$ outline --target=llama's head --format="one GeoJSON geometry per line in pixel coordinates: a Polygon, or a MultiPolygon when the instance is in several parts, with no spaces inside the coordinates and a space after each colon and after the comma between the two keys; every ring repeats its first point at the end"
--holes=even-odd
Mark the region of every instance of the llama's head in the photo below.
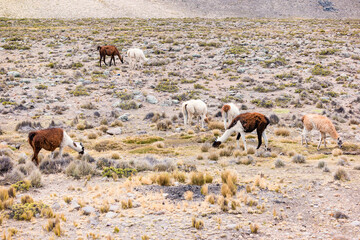
{"type": "Polygon", "coordinates": [[[99,46],[98,45],[97,50],[100,50],[101,48],[101,46],[99,46]]]}
{"type": "Polygon", "coordinates": [[[215,139],[212,145],[214,147],[219,147],[220,146],[222,142],[217,139],[215,139]]]}
{"type": "Polygon", "coordinates": [[[341,137],[338,137],[337,139],[337,143],[339,148],[342,148],[343,141],[342,141],[341,137]]]}
{"type": "Polygon", "coordinates": [[[74,149],[73,147],[74,151],[75,150],[81,154],[81,155],[84,154],[84,147],[82,143],[78,142],[73,142],[74,149]]]}

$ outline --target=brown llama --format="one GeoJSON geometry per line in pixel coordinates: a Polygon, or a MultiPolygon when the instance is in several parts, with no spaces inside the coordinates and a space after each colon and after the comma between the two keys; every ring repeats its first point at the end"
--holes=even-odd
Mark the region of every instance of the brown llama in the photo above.
{"type": "Polygon", "coordinates": [[[115,66],[116,66],[115,61],[115,57],[117,54],[122,64],[123,62],[123,58],[120,54],[118,50],[115,46],[99,46],[98,45],[97,50],[99,50],[100,56],[100,61],[99,59],[100,65],[101,68],[101,60],[103,59],[104,64],[107,65],[105,61],[106,54],[107,56],[111,56],[111,59],[109,64],[111,67],[111,62],[113,61],[115,66]]]}
{"type": "Polygon", "coordinates": [[[63,129],[59,128],[49,128],[51,129],[46,129],[35,131],[30,132],[28,135],[28,141],[33,149],[34,153],[32,160],[38,166],[40,162],[38,158],[38,155],[41,149],[43,148],[48,151],[51,151],[51,158],[53,158],[55,149],[59,147],[60,148],[59,152],[59,156],[62,157],[62,153],[64,146],[68,146],[81,154],[84,154],[84,147],[82,143],[74,142],[63,129]]]}
{"type": "Polygon", "coordinates": [[[337,141],[338,147],[341,148],[343,143],[341,138],[337,132],[335,128],[330,119],[329,120],[326,116],[315,114],[307,114],[302,117],[302,121],[304,125],[304,127],[302,135],[302,140],[301,142],[303,146],[305,140],[305,143],[307,148],[308,144],[307,136],[310,131],[314,129],[319,131],[320,133],[320,138],[319,143],[317,147],[317,150],[319,150],[321,145],[322,140],[324,141],[324,145],[326,149],[326,134],[329,134],[333,139],[337,141]]]}
{"type": "Polygon", "coordinates": [[[245,138],[245,133],[250,133],[256,129],[258,137],[258,144],[257,149],[259,149],[262,143],[262,137],[264,138],[265,144],[265,149],[268,150],[268,140],[265,131],[266,127],[269,125],[270,121],[265,115],[259,113],[253,112],[255,113],[245,113],[241,114],[234,118],[228,128],[222,136],[214,141],[213,147],[217,147],[224,142],[231,136],[233,132],[237,132],[237,147],[240,148],[239,141],[240,137],[242,138],[244,146],[244,150],[247,151],[246,143],[245,138]]]}

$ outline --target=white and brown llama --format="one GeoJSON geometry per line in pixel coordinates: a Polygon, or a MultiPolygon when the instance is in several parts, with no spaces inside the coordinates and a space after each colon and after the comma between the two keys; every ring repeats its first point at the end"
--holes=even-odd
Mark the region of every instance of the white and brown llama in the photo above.
{"type": "Polygon", "coordinates": [[[305,139],[306,147],[308,146],[308,144],[307,135],[314,129],[319,131],[320,133],[320,138],[319,143],[317,147],[317,150],[319,150],[321,145],[322,140],[324,141],[324,145],[326,149],[326,134],[328,134],[335,140],[337,140],[337,144],[339,148],[341,148],[343,143],[341,137],[340,137],[331,121],[326,116],[315,114],[307,114],[302,117],[302,120],[304,127],[302,135],[302,140],[301,142],[303,146],[304,142],[305,139]]]}
{"type": "Polygon", "coordinates": [[[184,124],[186,127],[188,123],[191,127],[192,117],[197,117],[197,123],[199,123],[199,117],[201,120],[201,127],[204,128],[204,122],[208,122],[207,113],[207,107],[205,103],[201,100],[191,100],[184,102],[182,105],[182,111],[184,118],[184,124]]]}
{"type": "Polygon", "coordinates": [[[142,66],[144,62],[148,61],[148,60],[145,56],[142,50],[137,48],[132,48],[127,51],[127,56],[129,59],[130,63],[130,67],[133,69],[139,65],[140,68],[142,66]]]}
{"type": "Polygon", "coordinates": [[[32,160],[38,166],[40,162],[38,158],[38,154],[43,147],[46,150],[51,151],[51,158],[53,158],[55,149],[59,147],[59,156],[62,157],[63,147],[67,146],[80,153],[80,154],[84,154],[84,148],[83,144],[78,142],[74,142],[63,129],[59,128],[51,128],[47,129],[33,131],[28,134],[28,141],[32,148],[34,152],[32,160]]]}
{"type": "Polygon", "coordinates": [[[214,141],[213,147],[218,147],[220,144],[225,142],[234,132],[238,133],[236,138],[237,142],[237,147],[240,149],[239,140],[241,136],[244,146],[244,150],[247,151],[246,143],[245,138],[245,133],[250,133],[256,129],[258,137],[258,144],[257,149],[259,149],[262,144],[262,138],[264,138],[265,144],[265,149],[269,151],[268,144],[268,140],[265,131],[266,127],[269,125],[270,121],[265,115],[259,113],[253,112],[255,113],[245,113],[241,114],[234,118],[230,125],[223,135],[214,141]]]}
{"type": "Polygon", "coordinates": [[[222,116],[224,123],[224,129],[226,130],[228,127],[229,123],[231,123],[234,118],[240,114],[240,112],[238,108],[235,104],[231,103],[230,103],[223,105],[223,106],[221,110],[222,116]]]}

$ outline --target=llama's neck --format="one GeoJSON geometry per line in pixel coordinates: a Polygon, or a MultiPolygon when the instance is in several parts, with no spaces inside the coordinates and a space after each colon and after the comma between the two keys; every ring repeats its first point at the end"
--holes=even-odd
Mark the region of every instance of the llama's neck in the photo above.
{"type": "Polygon", "coordinates": [[[73,141],[64,130],[63,133],[63,144],[61,145],[66,146],[67,146],[73,149],[74,150],[76,150],[74,144],[73,146],[73,141]]]}
{"type": "Polygon", "coordinates": [[[219,138],[218,137],[217,141],[221,141],[219,142],[224,143],[231,135],[234,131],[234,129],[230,129],[226,130],[224,134],[219,138]]]}
{"type": "Polygon", "coordinates": [[[331,132],[330,130],[329,136],[330,135],[333,139],[337,140],[339,137],[339,135],[336,130],[334,126],[331,132]]]}

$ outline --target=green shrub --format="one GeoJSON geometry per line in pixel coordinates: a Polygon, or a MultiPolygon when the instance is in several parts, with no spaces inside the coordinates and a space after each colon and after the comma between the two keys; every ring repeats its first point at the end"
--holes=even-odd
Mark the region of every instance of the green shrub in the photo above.
{"type": "Polygon", "coordinates": [[[137,171],[136,169],[126,168],[125,169],[121,168],[109,167],[104,167],[102,172],[102,176],[107,177],[113,177],[114,172],[119,178],[125,177],[129,177],[134,175],[138,172],[137,171]]]}

